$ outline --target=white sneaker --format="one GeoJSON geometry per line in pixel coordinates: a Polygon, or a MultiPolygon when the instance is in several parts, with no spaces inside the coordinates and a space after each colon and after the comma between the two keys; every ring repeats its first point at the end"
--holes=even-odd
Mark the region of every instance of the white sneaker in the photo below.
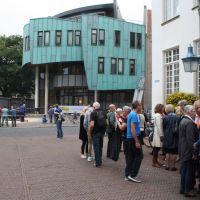
{"type": "Polygon", "coordinates": [[[128,181],[129,180],[127,176],[125,176],[124,179],[126,181],[128,181]]]}
{"type": "Polygon", "coordinates": [[[88,156],[87,161],[90,162],[93,160],[91,156],[88,156]]]}
{"type": "Polygon", "coordinates": [[[128,179],[136,183],[141,183],[141,179],[140,181],[137,177],[128,176],[128,179]]]}
{"type": "Polygon", "coordinates": [[[86,155],[82,154],[81,153],[81,157],[82,159],[86,159],[88,157],[86,155]]]}

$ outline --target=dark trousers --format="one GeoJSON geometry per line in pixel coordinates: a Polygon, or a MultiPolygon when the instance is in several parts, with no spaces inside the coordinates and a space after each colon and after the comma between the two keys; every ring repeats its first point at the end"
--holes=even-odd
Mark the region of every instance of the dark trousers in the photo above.
{"type": "Polygon", "coordinates": [[[95,157],[96,166],[100,166],[102,163],[102,157],[103,141],[104,133],[100,132],[96,132],[98,133],[94,133],[93,136],[92,141],[93,139],[93,145],[95,157]]]}
{"type": "Polygon", "coordinates": [[[181,193],[185,193],[185,194],[189,192],[190,192],[191,188],[191,184],[194,177],[192,177],[193,171],[193,160],[189,160],[189,161],[182,162],[181,167],[181,193]]]}
{"type": "Polygon", "coordinates": [[[84,140],[82,140],[81,150],[81,154],[84,154],[84,150],[87,155],[88,151],[88,139],[87,138],[84,140]]]}
{"type": "Polygon", "coordinates": [[[63,134],[62,125],[62,121],[58,121],[58,119],[56,123],[57,129],[57,138],[63,138],[63,134]]]}
{"type": "Polygon", "coordinates": [[[143,157],[143,154],[142,147],[139,149],[136,148],[135,143],[133,139],[125,139],[123,143],[124,145],[124,150],[126,165],[125,171],[125,175],[126,177],[130,175],[130,176],[135,177],[136,177],[139,171],[143,157]]]}
{"type": "Polygon", "coordinates": [[[23,122],[24,122],[24,115],[26,115],[22,112],[20,112],[20,121],[23,122]]]}
{"type": "Polygon", "coordinates": [[[112,146],[113,146],[114,134],[116,132],[110,132],[112,133],[108,133],[108,138],[107,151],[107,157],[110,158],[111,158],[112,146]]]}
{"type": "Polygon", "coordinates": [[[51,124],[53,120],[51,119],[53,119],[53,115],[51,114],[49,114],[49,119],[51,124]]]}
{"type": "Polygon", "coordinates": [[[12,123],[12,127],[16,127],[16,117],[12,116],[11,119],[12,123]]]}

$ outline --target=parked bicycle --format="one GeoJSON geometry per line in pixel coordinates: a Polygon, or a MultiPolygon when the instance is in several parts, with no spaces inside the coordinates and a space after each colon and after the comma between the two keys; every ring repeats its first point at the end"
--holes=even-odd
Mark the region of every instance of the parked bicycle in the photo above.
{"type": "Polygon", "coordinates": [[[154,123],[152,122],[148,123],[147,122],[145,129],[143,139],[144,145],[149,148],[152,147],[153,138],[154,130],[154,123]]]}

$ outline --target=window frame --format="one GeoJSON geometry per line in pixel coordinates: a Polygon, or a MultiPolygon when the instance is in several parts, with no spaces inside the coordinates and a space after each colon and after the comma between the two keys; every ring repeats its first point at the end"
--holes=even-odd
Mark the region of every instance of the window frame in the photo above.
{"type": "Polygon", "coordinates": [[[43,45],[43,31],[38,31],[37,41],[37,45],[38,47],[42,47],[43,45]],[[41,34],[41,35],[40,36],[40,34],[41,34]]]}
{"type": "Polygon", "coordinates": [[[44,31],[44,46],[50,46],[50,31],[44,31]],[[46,34],[49,33],[49,40],[47,44],[46,42],[46,34]]]}
{"type": "Polygon", "coordinates": [[[73,46],[74,42],[74,31],[72,30],[68,30],[67,33],[67,46],[73,46]],[[70,36],[69,38],[69,33],[70,33],[72,37],[71,38],[71,43],[69,42],[70,36]]]}
{"type": "Polygon", "coordinates": [[[134,76],[136,75],[136,59],[130,59],[129,62],[129,75],[134,76]],[[134,68],[133,73],[131,69],[133,68],[130,66],[134,65],[134,68]],[[133,60],[134,64],[132,62],[133,60]]]}
{"type": "Polygon", "coordinates": [[[124,59],[122,58],[118,58],[118,63],[117,70],[119,75],[123,75],[124,73],[124,59]],[[120,69],[120,63],[119,65],[120,61],[122,61],[122,71],[118,70],[120,69]]]}
{"type": "Polygon", "coordinates": [[[136,36],[136,48],[138,49],[142,49],[142,33],[137,33],[136,36]]]}
{"type": "Polygon", "coordinates": [[[136,33],[134,32],[130,32],[130,48],[135,48],[136,46],[136,38],[135,37],[136,33]],[[133,44],[135,45],[132,45],[133,44]]]}
{"type": "Polygon", "coordinates": [[[97,29],[91,29],[91,44],[92,46],[96,46],[97,45],[97,41],[98,37],[97,29]],[[93,42],[93,36],[95,36],[95,42],[93,42]],[[93,33],[93,31],[96,31],[96,33],[93,33]]]}
{"type": "Polygon", "coordinates": [[[116,47],[120,47],[121,43],[121,31],[119,30],[115,30],[114,33],[114,46],[116,47]]]}
{"type": "Polygon", "coordinates": [[[104,57],[98,57],[98,74],[104,74],[104,57]],[[101,69],[100,66],[102,63],[102,70],[99,69],[101,69]],[[102,60],[102,61],[99,60],[103,59],[102,60]]]}
{"type": "Polygon", "coordinates": [[[111,72],[110,70],[111,75],[116,75],[117,73],[117,58],[112,57],[111,60],[111,72]],[[115,61],[115,64],[112,63],[112,61],[115,61]]]}
{"type": "Polygon", "coordinates": [[[81,46],[81,30],[75,30],[75,46],[81,46]],[[79,38],[79,43],[77,43],[77,39],[76,41],[77,37],[79,38]],[[77,33],[80,33],[78,36],[77,33]]]}
{"type": "Polygon", "coordinates": [[[56,30],[55,39],[55,45],[57,46],[61,46],[62,42],[62,31],[60,30],[56,30]],[[58,38],[60,38],[60,42],[57,41],[58,38]],[[60,33],[60,35],[57,34],[60,33]]]}
{"type": "Polygon", "coordinates": [[[99,46],[100,44],[101,46],[105,45],[105,29],[99,29],[99,46]],[[101,32],[103,32],[103,39],[100,38],[101,36],[101,32]]]}
{"type": "Polygon", "coordinates": [[[181,0],[163,0],[163,23],[168,21],[178,16],[179,15],[178,8],[180,2],[179,1],[181,0]]]}

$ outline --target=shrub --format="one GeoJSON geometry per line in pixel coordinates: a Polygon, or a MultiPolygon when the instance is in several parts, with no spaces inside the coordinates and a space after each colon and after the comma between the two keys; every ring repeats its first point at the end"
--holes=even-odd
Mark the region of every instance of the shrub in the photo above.
{"type": "Polygon", "coordinates": [[[174,104],[172,105],[177,106],[177,105],[180,100],[184,100],[183,99],[188,101],[188,104],[192,104],[198,99],[199,99],[196,95],[188,93],[180,92],[176,92],[172,94],[167,97],[166,102],[168,104],[174,104]]]}

